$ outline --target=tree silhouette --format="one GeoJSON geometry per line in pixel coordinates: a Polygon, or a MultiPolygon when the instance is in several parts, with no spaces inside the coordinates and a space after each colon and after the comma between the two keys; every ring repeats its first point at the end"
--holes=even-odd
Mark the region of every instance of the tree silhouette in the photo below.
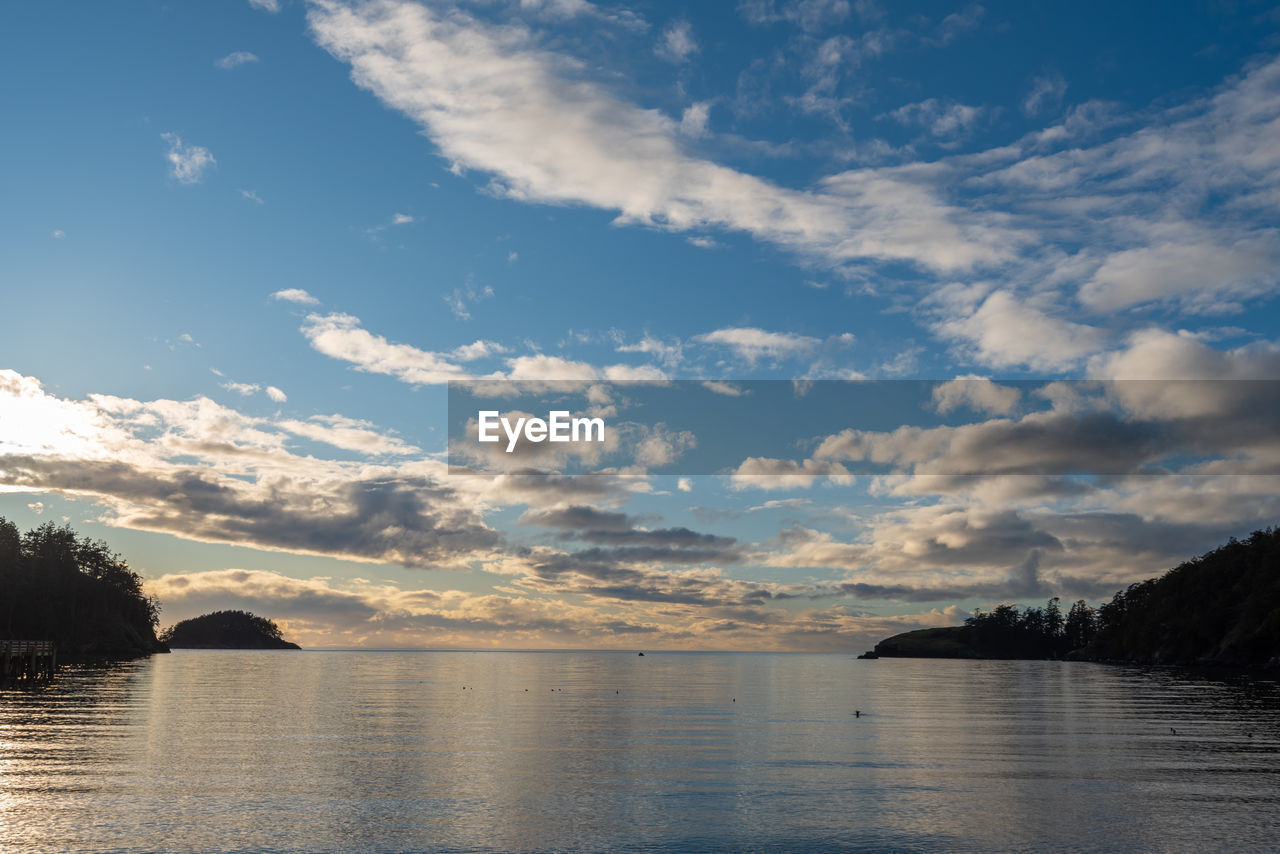
{"type": "Polygon", "coordinates": [[[224,610],[181,621],[168,629],[162,634],[161,639],[174,648],[294,649],[298,649],[297,645],[284,640],[280,629],[273,621],[248,612],[236,610],[224,610]]]}
{"type": "Polygon", "coordinates": [[[997,658],[1070,658],[1169,664],[1223,664],[1280,668],[1280,529],[1255,531],[1245,542],[1232,538],[1226,545],[1177,566],[1160,577],[1133,584],[1096,609],[1082,599],[1072,605],[1064,620],[1056,596],[1042,608],[1000,604],[987,613],[977,609],[962,627],[921,630],[889,638],[876,647],[878,654],[997,658]]]}
{"type": "Polygon", "coordinates": [[[164,649],[155,636],[159,613],[158,601],[144,593],[141,579],[105,542],[79,537],[71,527],[47,523],[20,535],[14,523],[0,516],[0,634],[9,639],[54,640],[62,653],[92,655],[143,654],[164,649]]]}

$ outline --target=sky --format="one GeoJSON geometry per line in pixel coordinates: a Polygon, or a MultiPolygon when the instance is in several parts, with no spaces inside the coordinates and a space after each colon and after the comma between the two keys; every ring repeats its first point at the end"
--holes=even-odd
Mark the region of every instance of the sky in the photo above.
{"type": "MultiPolygon", "coordinates": [[[[5,118],[0,150],[0,514],[26,529],[51,521],[110,542],[161,600],[163,625],[215,609],[242,608],[276,620],[291,638],[310,647],[710,649],[860,651],[901,630],[958,623],[977,606],[1093,600],[1280,519],[1275,397],[1261,380],[1280,380],[1280,9],[1265,3],[893,3],[859,0],[592,3],[587,0],[246,0],[242,2],[8,3],[0,12],[5,118]],[[746,381],[787,381],[798,399],[818,381],[935,380],[934,413],[963,413],[963,423],[920,432],[850,422],[707,474],[648,471],[717,436],[625,433],[628,463],[602,475],[450,475],[448,382],[568,380],[597,391],[619,381],[701,381],[729,396],[746,381]],[[1096,453],[1120,435],[1136,460],[1117,471],[1096,453]],[[1183,436],[1180,452],[1142,439],[1153,434],[1183,436]],[[1191,385],[1108,384],[1112,380],[1199,380],[1191,385]],[[860,474],[867,459],[893,464],[884,474],[860,474]],[[1016,445],[1027,467],[1000,467],[1016,445]]],[[[774,424],[789,410],[759,403],[749,419],[774,424]]]]}

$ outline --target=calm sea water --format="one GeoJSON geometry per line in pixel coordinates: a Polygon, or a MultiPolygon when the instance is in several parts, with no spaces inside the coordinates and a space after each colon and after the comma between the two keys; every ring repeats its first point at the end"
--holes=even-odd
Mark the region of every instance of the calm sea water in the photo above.
{"type": "Polygon", "coordinates": [[[96,670],[64,670],[47,689],[0,692],[0,850],[6,851],[803,850],[1273,850],[1280,846],[1280,695],[1274,682],[1210,681],[1175,672],[1053,662],[857,661],[846,655],[434,652],[191,652],[96,670]]]}

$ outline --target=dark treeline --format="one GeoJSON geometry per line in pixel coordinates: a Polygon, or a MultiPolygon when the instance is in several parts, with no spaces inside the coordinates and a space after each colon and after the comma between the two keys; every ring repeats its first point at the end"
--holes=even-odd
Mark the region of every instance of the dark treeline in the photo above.
{"type": "Polygon", "coordinates": [[[126,656],[165,651],[155,634],[159,609],[157,601],[142,591],[142,580],[105,542],[79,537],[72,528],[48,523],[21,534],[15,524],[0,516],[0,638],[55,641],[61,656],[126,656]]]}
{"type": "Polygon", "coordinates": [[[275,622],[248,612],[233,610],[220,611],[181,621],[163,633],[162,638],[171,648],[208,649],[300,649],[297,645],[284,639],[281,631],[275,622]]]}
{"type": "Polygon", "coordinates": [[[1232,538],[1226,545],[1181,564],[1160,577],[1133,584],[1096,610],[1082,599],[1064,613],[1056,597],[1042,607],[1019,608],[1005,603],[988,612],[977,611],[959,627],[905,633],[881,642],[875,649],[880,656],[1007,658],[1062,658],[1166,664],[1212,664],[1280,668],[1280,528],[1255,532],[1243,542],[1232,538]]]}
{"type": "Polygon", "coordinates": [[[1099,609],[1096,638],[1086,652],[1093,658],[1163,663],[1188,663],[1199,662],[1280,667],[1280,528],[1255,532],[1245,541],[1231,539],[1225,546],[1181,564],[1161,577],[1132,585],[1099,609]]]}
{"type": "Polygon", "coordinates": [[[1020,611],[1015,605],[1003,604],[988,612],[977,611],[965,621],[969,643],[980,656],[986,658],[1060,658],[1075,650],[1085,649],[1095,642],[1099,628],[1099,612],[1083,600],[1075,602],[1064,616],[1058,597],[1053,597],[1043,608],[1027,607],[1020,611]]]}

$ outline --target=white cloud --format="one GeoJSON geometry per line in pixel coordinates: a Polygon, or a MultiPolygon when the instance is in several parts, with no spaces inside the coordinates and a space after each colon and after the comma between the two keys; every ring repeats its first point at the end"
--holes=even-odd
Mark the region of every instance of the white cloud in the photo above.
{"type": "MultiPolygon", "coordinates": [[[[735,230],[795,252],[854,281],[871,282],[880,263],[912,264],[925,275],[900,290],[982,286],[980,299],[953,314],[924,312],[931,329],[986,366],[1053,371],[1074,366],[1108,347],[1109,312],[1158,300],[1177,311],[1206,313],[1231,311],[1278,286],[1275,231],[1253,224],[1269,221],[1280,193],[1280,158],[1268,142],[1280,117],[1280,60],[1257,64],[1208,96],[1122,116],[1115,105],[1077,105],[1055,126],[987,151],[898,166],[852,168],[804,188],[783,187],[693,153],[694,139],[707,129],[701,101],[675,117],[623,100],[593,64],[548,49],[552,41],[518,23],[497,27],[456,8],[447,13],[402,0],[353,5],[335,1],[315,4],[308,19],[318,42],[351,66],[353,81],[417,122],[449,163],[485,174],[485,190],[522,202],[583,205],[619,212],[617,221],[688,232],[704,247],[711,229],[735,230]],[[1044,353],[1014,332],[1024,319],[1029,333],[1044,334],[1044,353]]],[[[838,103],[845,93],[832,83],[862,56],[885,50],[891,38],[804,35],[813,57],[800,72],[817,102],[838,103]]],[[[934,98],[900,108],[898,118],[922,125],[948,146],[983,120],[988,109],[934,98]]],[[[803,3],[743,6],[749,18],[802,21],[802,6],[824,21],[835,18],[803,3]]],[[[943,20],[933,38],[940,45],[977,26],[983,14],[976,4],[943,20]]],[[[1046,71],[1020,106],[1044,113],[1066,84],[1046,71]]],[[[450,308],[469,314],[465,301],[450,296],[450,308]]]]}
{"type": "Polygon", "coordinates": [[[972,106],[956,103],[944,103],[933,97],[920,102],[906,105],[891,111],[888,115],[902,124],[909,124],[921,126],[934,136],[941,138],[953,138],[965,134],[982,118],[984,111],[983,107],[972,106]]]}
{"type": "Polygon", "coordinates": [[[585,0],[519,0],[519,9],[553,19],[566,19],[580,16],[592,18],[635,31],[646,31],[649,25],[638,13],[621,7],[603,8],[585,0]]]}
{"type": "Polygon", "coordinates": [[[313,314],[307,317],[302,332],[315,350],[330,357],[350,362],[362,371],[389,375],[411,384],[437,384],[468,378],[468,373],[441,354],[424,351],[409,345],[394,344],[361,328],[359,320],[349,315],[335,313],[327,315],[313,314]]]}
{"type": "MultiPolygon", "coordinates": [[[[808,596],[928,602],[1060,594],[1100,597],[1277,516],[1280,506],[1277,477],[1122,477],[1105,484],[1079,482],[1071,492],[1053,478],[877,478],[872,494],[904,506],[847,510],[839,534],[804,520],[754,545],[684,528],[641,526],[618,510],[628,490],[613,478],[447,478],[439,461],[416,459],[420,450],[367,422],[335,414],[299,419],[249,416],[206,399],[143,401],[99,395],[72,401],[46,393],[36,379],[0,370],[0,490],[70,496],[97,506],[105,523],[202,541],[433,569],[483,570],[504,576],[494,593],[443,589],[320,577],[296,578],[252,568],[169,574],[148,583],[148,592],[163,597],[167,621],[222,607],[245,607],[287,621],[302,642],[378,646],[443,644],[616,645],[614,632],[634,632],[673,646],[840,649],[908,628],[961,620],[955,606],[887,619],[853,612],[840,603],[812,611],[770,604],[783,595],[797,606],[808,596]],[[562,520],[559,530],[592,546],[579,552],[519,547],[485,524],[484,514],[503,504],[524,504],[562,520]],[[827,567],[845,573],[831,582],[741,581],[727,569],[750,560],[754,578],[762,567],[827,567]],[[358,461],[324,459],[311,441],[359,454],[358,461]]],[[[1270,342],[1217,353],[1196,335],[1146,331],[1115,355],[1115,371],[1139,377],[1159,368],[1217,378],[1248,378],[1280,367],[1280,348],[1270,342]]],[[[758,460],[742,467],[732,486],[806,486],[842,471],[835,460],[758,460]]],[[[1010,420],[999,419],[950,435],[965,450],[975,430],[1012,437],[1010,420]]],[[[931,453],[922,438],[883,436],[885,453],[931,453]]],[[[810,512],[802,501],[770,501],[744,512],[783,511],[790,519],[810,512]]],[[[582,366],[565,360],[527,365],[538,374],[582,366]]],[[[1000,460],[1017,450],[1008,441],[991,441],[987,450],[1000,460]]],[[[680,478],[674,490],[690,493],[693,479],[680,478]]],[[[814,502],[815,512],[832,513],[830,502],[814,502]]]]}
{"type": "Polygon", "coordinates": [[[570,360],[562,357],[539,354],[526,356],[521,356],[508,360],[510,371],[505,375],[508,379],[522,381],[560,380],[573,381],[587,381],[600,378],[599,371],[588,363],[570,360]]]}
{"type": "MultiPolygon", "coordinates": [[[[851,6],[848,0],[783,0],[780,7],[774,0],[740,0],[737,11],[750,23],[756,25],[766,25],[784,21],[790,22],[811,33],[841,23],[850,16],[851,6]]],[[[870,12],[870,3],[863,0],[858,3],[860,10],[870,12]]]]}
{"type": "Polygon", "coordinates": [[[666,372],[656,366],[648,365],[633,365],[617,364],[603,367],[600,371],[603,379],[613,382],[663,382],[669,378],[666,372]]]}
{"type": "Polygon", "coordinates": [[[1112,352],[1095,356],[1089,363],[1089,376],[1094,379],[1119,380],[1280,380],[1280,343],[1263,341],[1224,351],[1217,350],[1209,346],[1197,336],[1187,331],[1173,332],[1152,327],[1131,333],[1124,347],[1112,352]]]}
{"type": "Polygon", "coordinates": [[[1218,294],[1237,292],[1249,293],[1265,290],[1274,284],[1280,274],[1280,252],[1277,248],[1277,233],[1272,232],[1224,245],[1201,242],[1168,243],[1125,250],[1110,255],[1081,289],[1080,298],[1085,304],[1098,311],[1112,311],[1148,301],[1165,299],[1206,291],[1218,294]]]}
{"type": "Polygon", "coordinates": [[[367,421],[336,415],[316,415],[305,421],[289,420],[277,422],[280,428],[299,436],[328,444],[343,449],[371,455],[409,455],[421,453],[420,449],[378,430],[375,425],[367,421]]]}
{"type": "Polygon", "coordinates": [[[688,431],[673,431],[660,423],[641,430],[641,435],[636,438],[629,438],[628,443],[634,450],[635,463],[647,468],[669,465],[677,459],[686,451],[697,446],[695,435],[688,431]]]}
{"type": "Polygon", "coordinates": [[[669,24],[664,30],[655,51],[658,56],[671,62],[678,63],[687,61],[690,56],[700,50],[692,31],[692,24],[686,20],[680,20],[669,24]]]}
{"type": "Polygon", "coordinates": [[[445,295],[443,299],[453,313],[461,319],[468,321],[471,317],[470,306],[476,302],[482,300],[491,298],[495,295],[491,286],[478,287],[473,284],[469,284],[463,288],[456,288],[450,293],[445,295]]]}
{"type": "Polygon", "coordinates": [[[146,592],[165,601],[165,619],[175,621],[229,606],[273,616],[287,638],[310,648],[478,648],[499,644],[504,648],[616,648],[634,645],[639,638],[647,649],[713,648],[718,649],[797,649],[837,651],[866,648],[884,636],[921,627],[957,624],[966,616],[955,606],[884,618],[838,605],[795,612],[758,608],[759,598],[783,587],[736,581],[714,571],[650,572],[627,570],[614,598],[602,597],[599,583],[589,576],[568,573],[548,580],[529,574],[531,559],[490,562],[486,568],[512,576],[519,587],[503,585],[492,593],[398,585],[365,579],[298,578],[267,570],[238,568],[166,574],[146,582],[146,592]],[[594,600],[584,605],[559,596],[530,595],[530,591],[571,594],[580,589],[594,600]],[[638,598],[623,599],[629,587],[638,598]]]}
{"type": "Polygon", "coordinates": [[[236,393],[242,396],[249,396],[261,390],[261,386],[257,384],[242,383],[230,382],[220,383],[221,387],[228,390],[236,393]]]}
{"type": "Polygon", "coordinates": [[[693,103],[683,111],[680,124],[680,132],[687,137],[696,138],[701,138],[708,135],[708,123],[711,103],[707,101],[693,103]]]}
{"type": "Polygon", "coordinates": [[[1067,84],[1060,74],[1054,73],[1050,73],[1038,76],[1033,81],[1031,89],[1023,102],[1023,111],[1029,116],[1040,112],[1042,107],[1060,103],[1067,89],[1067,84]]]}
{"type": "Polygon", "coordinates": [[[815,351],[821,343],[821,339],[792,333],[778,333],[750,327],[730,327],[695,336],[692,340],[701,343],[728,347],[740,358],[752,366],[763,357],[778,361],[807,355],[815,351]]]}
{"type": "Polygon", "coordinates": [[[789,96],[785,99],[805,113],[826,116],[847,134],[850,129],[843,112],[853,101],[853,97],[842,93],[842,82],[866,60],[879,56],[886,50],[891,39],[884,30],[877,29],[863,32],[857,39],[843,33],[818,41],[800,70],[809,83],[807,90],[800,96],[789,96]]]}
{"type": "Polygon", "coordinates": [[[66,235],[65,231],[58,229],[51,232],[51,237],[55,239],[65,239],[66,235]]]}
{"type": "Polygon", "coordinates": [[[297,437],[310,438],[366,455],[413,454],[418,450],[362,421],[323,415],[303,422],[248,416],[206,398],[142,401],[96,394],[83,401],[64,400],[44,392],[37,380],[0,370],[0,490],[72,495],[98,503],[106,523],[206,542],[230,542],[251,547],[410,565],[464,566],[473,556],[491,553],[499,538],[482,524],[470,500],[436,480],[444,465],[423,459],[379,467],[367,459],[344,462],[291,451],[297,437]],[[385,513],[369,513],[372,506],[387,508],[385,513]]]}
{"type": "Polygon", "coordinates": [[[209,150],[201,146],[184,144],[178,134],[166,133],[161,136],[170,146],[165,158],[170,163],[172,176],[181,183],[189,184],[200,183],[206,170],[216,166],[216,161],[209,150]]]}
{"type": "Polygon", "coordinates": [[[932,40],[936,45],[944,46],[949,44],[961,35],[975,30],[978,26],[985,13],[985,8],[975,2],[963,9],[948,15],[938,25],[936,36],[932,40]]]}
{"type": "Polygon", "coordinates": [[[646,333],[639,342],[632,344],[619,344],[616,348],[616,352],[649,354],[665,365],[673,367],[679,364],[683,358],[683,346],[679,340],[663,341],[646,333]]]}
{"type": "Polygon", "coordinates": [[[750,507],[745,512],[750,514],[767,511],[780,510],[797,510],[812,506],[813,502],[809,499],[803,498],[791,498],[787,499],[773,499],[766,501],[761,504],[750,507]]]}
{"type": "Polygon", "coordinates": [[[345,314],[336,313],[327,315],[310,314],[301,330],[314,349],[325,355],[351,363],[357,370],[387,375],[412,384],[436,384],[471,379],[535,381],[664,381],[667,374],[656,366],[620,364],[601,366],[544,354],[523,355],[504,359],[508,370],[477,375],[459,365],[456,361],[471,361],[509,352],[508,348],[494,342],[477,341],[446,353],[426,351],[409,345],[393,343],[362,328],[359,319],[345,314]]]}
{"type": "Polygon", "coordinates": [[[752,457],[743,461],[731,474],[731,486],[735,489],[757,488],[762,490],[808,488],[826,477],[837,483],[848,483],[852,480],[846,468],[839,463],[806,459],[798,463],[794,461],[760,457],[752,457]]]}
{"type": "Polygon", "coordinates": [[[254,8],[274,14],[280,12],[280,0],[249,0],[250,5],[254,8]]]}
{"type": "Polygon", "coordinates": [[[963,406],[967,406],[977,412],[998,415],[1007,415],[1015,409],[1021,398],[1021,393],[1017,388],[997,384],[986,378],[969,375],[935,386],[932,397],[936,410],[941,413],[949,413],[963,406]]]}
{"type": "Polygon", "coordinates": [[[478,340],[470,344],[459,346],[449,353],[451,357],[460,361],[473,361],[491,357],[509,352],[508,348],[497,342],[484,340],[478,340]]]}
{"type": "Polygon", "coordinates": [[[235,51],[215,61],[214,65],[219,68],[225,70],[230,70],[242,65],[259,62],[259,58],[253,53],[246,51],[235,51]]]}
{"type": "Polygon", "coordinates": [[[388,229],[397,227],[414,223],[416,218],[411,215],[396,212],[384,223],[366,228],[365,232],[371,236],[376,236],[388,229]]]}
{"type": "Polygon", "coordinates": [[[295,288],[279,290],[270,295],[272,299],[286,301],[304,305],[315,305],[319,304],[319,300],[303,289],[295,288]]]}
{"type": "Polygon", "coordinates": [[[446,158],[461,168],[486,171],[496,177],[489,189],[522,201],[581,204],[620,211],[618,221],[683,230],[716,226],[743,231],[832,264],[862,259],[898,260],[935,269],[958,270],[1003,259],[1017,243],[980,213],[944,203],[934,192],[935,179],[918,170],[853,171],[825,180],[817,192],[791,190],[683,152],[678,123],[660,114],[619,100],[598,85],[583,81],[571,61],[548,52],[520,27],[491,28],[458,10],[444,17],[416,3],[386,0],[354,7],[333,1],[314,5],[307,18],[319,43],[351,66],[354,81],[418,122],[446,158]]]}
{"type": "Polygon", "coordinates": [[[223,388],[243,396],[249,396],[262,390],[273,402],[282,403],[287,401],[287,395],[275,386],[265,386],[255,383],[242,383],[229,381],[219,384],[223,388]]]}
{"type": "Polygon", "coordinates": [[[973,314],[938,323],[937,330],[944,336],[965,342],[979,362],[999,368],[1025,365],[1035,370],[1060,370],[1076,364],[1098,349],[1105,338],[1103,330],[1050,315],[1040,308],[1020,301],[1007,291],[997,291],[986,298],[973,314]]]}
{"type": "Polygon", "coordinates": [[[253,190],[240,189],[239,192],[242,197],[259,205],[264,204],[264,200],[253,190]]]}
{"type": "Polygon", "coordinates": [[[751,391],[742,387],[728,382],[718,381],[702,381],[701,385],[714,393],[729,397],[740,397],[750,395],[751,391]]]}

